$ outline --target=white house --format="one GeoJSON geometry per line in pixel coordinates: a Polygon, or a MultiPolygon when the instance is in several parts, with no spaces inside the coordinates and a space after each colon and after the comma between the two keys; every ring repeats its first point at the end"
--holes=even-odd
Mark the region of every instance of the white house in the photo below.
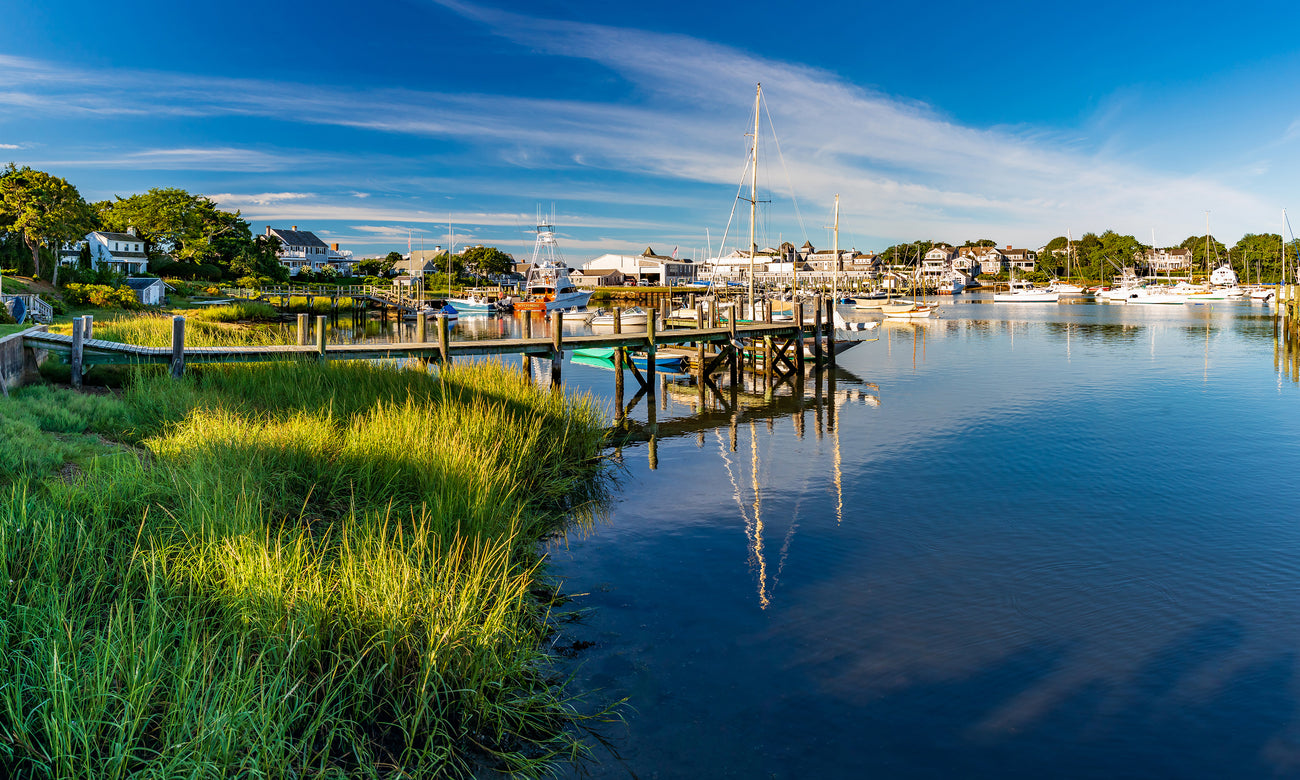
{"type": "MultiPolygon", "coordinates": [[[[144,240],[137,236],[134,228],[128,228],[126,233],[98,231],[87,234],[85,241],[90,247],[91,265],[95,270],[104,267],[129,275],[146,273],[148,256],[144,249],[144,240]]],[[[66,255],[61,253],[61,263],[70,258],[72,263],[76,262],[77,254],[66,255]]]]}
{"type": "Polygon", "coordinates": [[[288,268],[291,275],[296,275],[303,270],[318,272],[328,265],[334,268],[344,275],[351,275],[353,267],[356,262],[351,251],[340,250],[338,243],[328,245],[310,231],[299,231],[296,225],[288,230],[272,228],[269,224],[266,228],[266,235],[275,237],[281,242],[276,254],[281,264],[288,268]]]}
{"type": "Polygon", "coordinates": [[[1182,248],[1176,248],[1170,249],[1161,248],[1149,250],[1143,253],[1135,253],[1135,260],[1144,261],[1151,271],[1169,271],[1190,268],[1192,264],[1192,253],[1190,249],[1182,248]]]}

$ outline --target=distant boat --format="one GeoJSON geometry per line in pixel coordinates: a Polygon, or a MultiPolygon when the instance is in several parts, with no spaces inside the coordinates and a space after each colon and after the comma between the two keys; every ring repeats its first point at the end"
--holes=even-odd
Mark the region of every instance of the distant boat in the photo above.
{"type": "Polygon", "coordinates": [[[404,315],[402,319],[414,321],[421,317],[430,318],[435,318],[439,316],[445,316],[450,321],[458,320],[459,315],[455,308],[448,304],[440,308],[427,306],[415,312],[411,312],[404,315]]]}
{"type": "MultiPolygon", "coordinates": [[[[645,310],[638,306],[627,309],[621,312],[619,319],[620,327],[645,327],[649,316],[645,310]]],[[[590,321],[590,325],[594,328],[608,328],[612,329],[615,325],[615,315],[612,311],[595,315],[590,321]]],[[[694,317],[693,310],[684,316],[694,317]]]]}
{"type": "Polygon", "coordinates": [[[883,306],[881,310],[885,317],[900,319],[924,319],[936,316],[938,307],[934,305],[907,301],[897,301],[883,306]]]}

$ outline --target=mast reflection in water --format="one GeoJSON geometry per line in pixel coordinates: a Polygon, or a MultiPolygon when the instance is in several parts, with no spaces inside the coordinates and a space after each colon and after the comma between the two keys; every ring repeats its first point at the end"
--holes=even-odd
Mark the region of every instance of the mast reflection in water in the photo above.
{"type": "MultiPolygon", "coordinates": [[[[1249,305],[1178,307],[1179,311],[1089,304],[1015,309],[953,300],[940,321],[881,326],[881,340],[847,352],[825,382],[768,393],[751,383],[716,396],[691,385],[667,385],[650,409],[644,398],[626,414],[621,492],[606,524],[551,548],[552,568],[585,614],[561,639],[596,643],[573,661],[574,685],[599,701],[628,697],[627,723],[605,732],[618,756],[597,746],[596,777],[1034,777],[1272,777],[1300,774],[1300,597],[1300,523],[1300,388],[1294,346],[1277,334],[1269,312],[1249,305]]],[[[615,419],[610,373],[566,365],[565,384],[607,399],[615,419]]]]}

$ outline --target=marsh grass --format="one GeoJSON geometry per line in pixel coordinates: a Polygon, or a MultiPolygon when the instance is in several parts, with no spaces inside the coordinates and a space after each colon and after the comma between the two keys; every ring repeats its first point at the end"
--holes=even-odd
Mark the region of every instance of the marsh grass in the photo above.
{"type": "Polygon", "coordinates": [[[279,313],[274,307],[262,302],[252,301],[240,301],[223,305],[198,308],[186,312],[187,318],[193,321],[216,322],[261,321],[276,321],[279,317],[279,313]]]}
{"type": "Polygon", "coordinates": [[[539,585],[538,539],[558,528],[574,499],[600,488],[603,417],[591,400],[538,391],[516,372],[491,364],[457,366],[438,375],[357,363],[284,363],[203,367],[177,382],[142,371],[121,398],[81,396],[46,388],[27,388],[0,408],[0,435],[30,442],[111,436],[127,445],[100,449],[73,478],[45,476],[75,454],[52,443],[22,467],[0,472],[0,577],[0,649],[0,774],[72,778],[208,776],[424,777],[472,775],[486,768],[533,775],[586,749],[569,726],[577,719],[542,651],[549,615],[531,594],[539,585]]]}

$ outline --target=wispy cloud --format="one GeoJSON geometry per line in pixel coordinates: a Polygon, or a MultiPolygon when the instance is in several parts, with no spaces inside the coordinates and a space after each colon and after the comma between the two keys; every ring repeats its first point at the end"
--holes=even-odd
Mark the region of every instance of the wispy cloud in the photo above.
{"type": "MultiPolygon", "coordinates": [[[[616,73],[635,87],[627,101],[616,104],[495,94],[451,94],[392,89],[366,90],[125,70],[89,71],[0,55],[0,105],[65,117],[81,114],[160,117],[213,116],[265,117],[424,137],[455,139],[505,170],[563,172],[574,191],[590,190],[614,171],[632,184],[646,177],[681,187],[684,199],[699,197],[690,184],[737,184],[756,81],[763,82],[773,125],[780,135],[782,159],[774,158],[773,171],[784,169],[807,214],[824,211],[833,193],[841,193],[846,224],[877,235],[958,239],[988,235],[1015,243],[1040,241],[1065,231],[1109,226],[1144,235],[1152,225],[1171,238],[1199,228],[1198,215],[1213,207],[1218,230],[1248,230],[1272,204],[1212,177],[1152,171],[1109,155],[1105,138],[1088,139],[1027,125],[982,128],[962,125],[928,106],[854,85],[833,73],[778,61],[686,36],[542,19],[450,0],[439,4],[488,27],[493,33],[547,56],[583,58],[616,73]]],[[[446,216],[427,209],[355,204],[365,193],[356,193],[350,204],[300,202],[287,205],[246,200],[259,219],[336,219],[354,222],[436,223],[446,216]]],[[[87,164],[174,167],[203,165],[234,170],[285,170],[290,162],[276,154],[231,148],[139,151],[87,164]]],[[[509,222],[477,222],[482,225],[528,224],[531,215],[509,215],[509,222]]],[[[723,201],[714,212],[725,216],[730,204],[723,201]]],[[[780,172],[772,189],[785,189],[780,172]]],[[[658,233],[666,226],[646,220],[658,233]]]]}

